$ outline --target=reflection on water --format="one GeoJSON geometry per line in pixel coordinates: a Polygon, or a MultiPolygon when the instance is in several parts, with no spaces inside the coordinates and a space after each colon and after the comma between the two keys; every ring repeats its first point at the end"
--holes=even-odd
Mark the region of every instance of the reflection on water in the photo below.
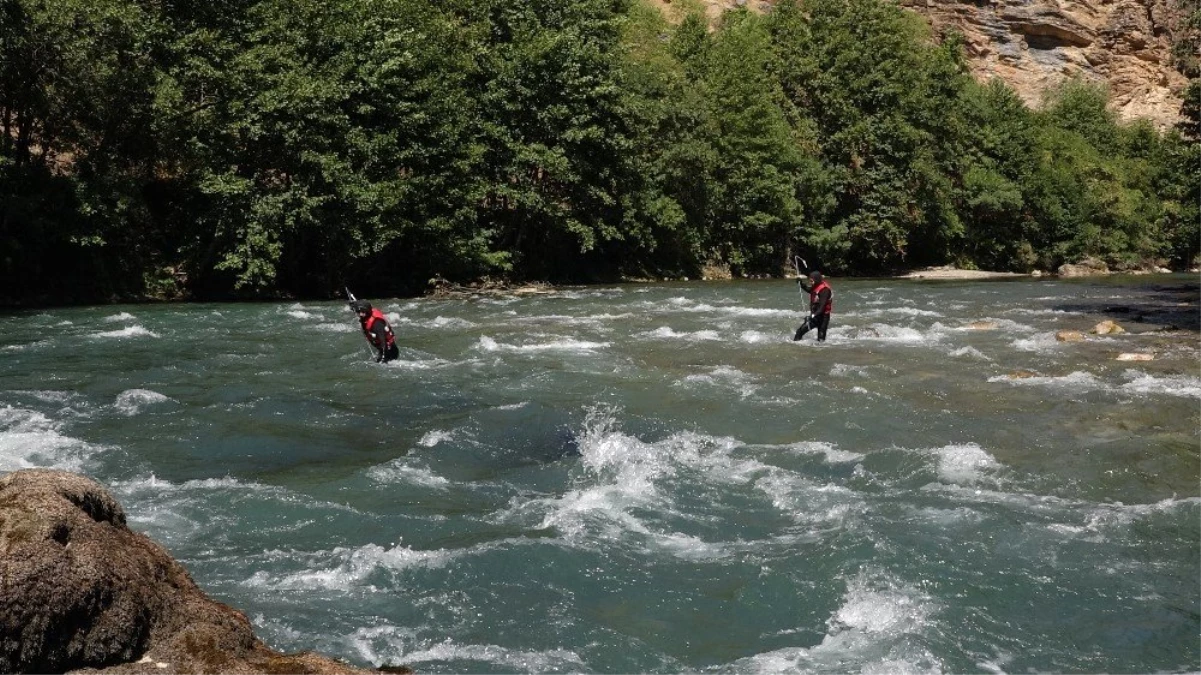
{"type": "Polygon", "coordinates": [[[343,303],[121,306],[24,312],[0,322],[0,471],[42,466],[86,472],[113,488],[134,526],[167,545],[210,594],[246,611],[268,643],[282,650],[317,649],[363,665],[408,664],[423,672],[847,672],[1194,671],[1201,669],[1198,459],[1201,389],[1196,278],[1156,277],[1076,281],[916,282],[835,279],[836,311],[827,343],[791,341],[804,300],[791,282],[676,284],[564,289],[552,296],[376,301],[397,328],[402,358],[383,367],[367,361],[357,328],[343,303]],[[1128,332],[1100,337],[1088,332],[1101,320],[1114,319],[1128,332]],[[1068,330],[1086,334],[1083,343],[1057,339],[1068,330]]]}

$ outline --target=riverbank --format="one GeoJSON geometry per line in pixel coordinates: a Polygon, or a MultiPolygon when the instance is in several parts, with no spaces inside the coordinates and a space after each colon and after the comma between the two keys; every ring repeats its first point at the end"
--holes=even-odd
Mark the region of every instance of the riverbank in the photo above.
{"type": "Polygon", "coordinates": [[[1040,274],[1029,274],[980,270],[968,270],[960,269],[950,266],[943,266],[921,269],[899,274],[894,278],[905,279],[963,280],[976,280],[1044,276],[1040,274]]]}

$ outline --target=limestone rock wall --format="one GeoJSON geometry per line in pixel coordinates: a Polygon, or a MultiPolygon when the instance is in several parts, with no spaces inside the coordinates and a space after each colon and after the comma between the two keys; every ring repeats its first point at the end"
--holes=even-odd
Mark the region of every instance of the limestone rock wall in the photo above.
{"type": "Polygon", "coordinates": [[[1182,91],[1188,80],[1174,68],[1171,54],[1173,37],[1180,28],[1183,15],[1172,0],[983,0],[976,2],[953,0],[902,0],[902,4],[926,16],[936,31],[951,27],[964,34],[972,72],[980,79],[998,77],[1010,85],[1031,107],[1040,105],[1044,92],[1072,75],[1108,84],[1114,107],[1122,119],[1148,118],[1161,128],[1173,125],[1179,118],[1182,91]]]}
{"type": "MultiPolygon", "coordinates": [[[[1122,119],[1147,118],[1161,129],[1175,124],[1180,119],[1181,95],[1188,80],[1174,68],[1171,52],[1174,37],[1183,29],[1184,12],[1174,0],[897,0],[902,5],[925,16],[937,34],[951,27],[965,35],[967,56],[973,73],[981,81],[997,77],[1009,84],[1031,108],[1040,106],[1045,92],[1073,75],[1108,85],[1113,107],[1122,119]]],[[[728,9],[744,5],[755,11],[769,11],[777,0],[701,0],[712,20],[728,9]]],[[[671,15],[678,12],[670,0],[652,0],[671,15]]]]}

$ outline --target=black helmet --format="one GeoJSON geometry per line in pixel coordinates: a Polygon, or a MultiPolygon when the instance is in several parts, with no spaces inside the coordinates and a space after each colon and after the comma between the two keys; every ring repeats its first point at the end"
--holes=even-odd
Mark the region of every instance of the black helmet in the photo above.
{"type": "Polygon", "coordinates": [[[815,282],[821,282],[823,277],[820,271],[815,270],[809,273],[809,277],[815,282]]]}
{"type": "Polygon", "coordinates": [[[351,303],[351,305],[355,312],[360,314],[372,312],[372,306],[369,302],[362,300],[357,300],[351,303]]]}

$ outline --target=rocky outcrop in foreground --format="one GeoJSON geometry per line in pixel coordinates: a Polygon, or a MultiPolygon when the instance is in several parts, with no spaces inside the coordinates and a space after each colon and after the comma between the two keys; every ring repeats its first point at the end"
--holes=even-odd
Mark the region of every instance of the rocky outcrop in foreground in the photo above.
{"type": "Polygon", "coordinates": [[[111,673],[311,673],[336,674],[368,672],[311,652],[287,655],[272,651],[255,636],[250,623],[243,613],[206,597],[187,573],[160,545],[128,528],[124,511],[103,486],[85,477],[52,470],[25,470],[0,477],[0,672],[60,672],[76,670],[111,673]]]}

